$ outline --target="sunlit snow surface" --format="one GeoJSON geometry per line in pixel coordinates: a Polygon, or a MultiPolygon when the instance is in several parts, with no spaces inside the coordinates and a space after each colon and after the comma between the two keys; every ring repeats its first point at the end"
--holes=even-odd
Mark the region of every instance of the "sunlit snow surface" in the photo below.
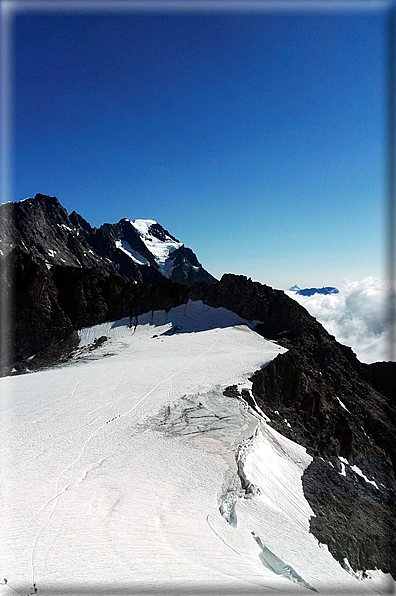
{"type": "Polygon", "coordinates": [[[174,265],[173,260],[169,258],[170,254],[182,246],[183,245],[170,237],[171,236],[165,235],[161,240],[150,230],[151,226],[158,224],[153,220],[135,219],[132,224],[149,251],[150,251],[157,263],[159,271],[166,277],[170,279],[174,265]]]}
{"type": "Polygon", "coordinates": [[[1,405],[2,516],[0,577],[7,578],[8,584],[0,584],[0,595],[29,594],[35,582],[39,594],[257,594],[308,594],[315,590],[322,594],[379,594],[389,590],[389,578],[376,571],[364,582],[344,570],[309,532],[310,508],[302,493],[301,475],[311,459],[302,448],[278,434],[240,399],[223,396],[224,387],[234,384],[247,388],[251,373],[283,351],[281,347],[258,336],[234,313],[190,302],[171,311],[144,315],[130,328],[128,319],[82,330],[80,348],[71,364],[50,370],[1,379],[1,405]],[[251,488],[242,491],[238,469],[251,488]],[[109,339],[93,350],[95,340],[103,336],[109,339]]]}

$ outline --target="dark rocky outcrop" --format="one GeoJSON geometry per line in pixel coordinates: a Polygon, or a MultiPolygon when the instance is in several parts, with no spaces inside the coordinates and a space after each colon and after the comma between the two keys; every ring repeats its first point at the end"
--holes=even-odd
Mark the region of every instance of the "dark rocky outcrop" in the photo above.
{"type": "Polygon", "coordinates": [[[200,299],[212,307],[223,307],[235,312],[243,318],[258,321],[255,330],[262,335],[270,339],[278,340],[282,337],[297,337],[303,333],[304,327],[307,323],[321,327],[319,323],[309,315],[307,311],[296,302],[288,297],[284,292],[259,283],[240,275],[225,274],[219,282],[210,286],[195,285],[191,293],[192,299],[200,299]]]}
{"type": "Polygon", "coordinates": [[[288,352],[280,355],[266,367],[253,375],[253,391],[257,404],[271,418],[271,425],[282,434],[304,446],[314,459],[303,476],[303,490],[316,516],[311,519],[311,531],[322,542],[328,544],[330,552],[342,563],[346,556],[354,570],[380,568],[392,573],[396,578],[396,566],[394,537],[396,533],[396,483],[395,478],[396,460],[395,437],[396,424],[394,407],[387,397],[377,392],[355,372],[336,345],[304,345],[301,340],[299,347],[290,346],[288,352]],[[358,467],[367,478],[376,483],[380,490],[347,468],[347,475],[342,477],[339,455],[358,467]]]}
{"type": "Polygon", "coordinates": [[[48,269],[20,248],[13,248],[2,262],[1,297],[3,304],[8,303],[7,321],[3,321],[3,336],[7,341],[7,345],[3,340],[2,361],[2,374],[9,374],[12,369],[21,372],[51,365],[67,357],[75,346],[77,339],[76,331],[80,328],[127,316],[131,319],[145,312],[171,308],[187,301],[189,289],[185,284],[178,284],[166,281],[155,284],[136,283],[124,279],[115,273],[104,272],[97,269],[57,266],[48,269]]]}
{"type": "Polygon", "coordinates": [[[280,355],[266,367],[253,375],[253,392],[259,404],[264,405],[264,411],[275,420],[293,420],[294,431],[287,430],[286,424],[277,425],[282,432],[305,446],[311,454],[323,457],[342,456],[354,463],[356,457],[369,457],[373,448],[372,441],[381,449],[386,447],[391,463],[396,466],[396,450],[392,440],[395,424],[394,408],[386,397],[377,392],[343,361],[337,346],[320,346],[309,349],[290,347],[289,351],[280,355]]]}
{"type": "MultiPolygon", "coordinates": [[[[315,514],[310,521],[310,529],[320,542],[328,545],[329,550],[343,567],[346,559],[355,571],[379,568],[384,572],[389,573],[395,578],[396,572],[395,556],[396,548],[396,528],[395,517],[396,511],[394,489],[390,488],[391,476],[386,479],[387,485],[378,484],[380,490],[365,480],[349,466],[345,466],[345,477],[337,469],[337,461],[333,459],[334,465],[316,457],[309,467],[305,470],[302,480],[305,495],[315,514]]],[[[375,469],[375,462],[371,461],[367,464],[375,469]]]]}
{"type": "Polygon", "coordinates": [[[50,197],[43,195],[36,195],[35,199],[26,199],[17,203],[6,203],[0,206],[0,235],[2,256],[6,256],[15,246],[29,253],[36,262],[48,267],[55,265],[94,268],[102,268],[111,272],[112,268],[108,263],[100,261],[93,253],[79,229],[74,227],[66,211],[55,197],[50,197]]]}
{"type": "Polygon", "coordinates": [[[396,405],[396,362],[376,362],[369,364],[361,363],[360,373],[373,387],[375,389],[390,399],[395,407],[396,405]]]}
{"type": "Polygon", "coordinates": [[[44,349],[48,350],[55,347],[59,342],[69,338],[73,331],[73,326],[70,319],[59,304],[57,290],[52,277],[47,269],[39,265],[31,255],[17,247],[10,252],[2,263],[1,293],[2,303],[8,303],[7,327],[2,334],[3,344],[3,358],[7,357],[8,362],[3,361],[2,365],[9,365],[25,360],[44,349]]]}

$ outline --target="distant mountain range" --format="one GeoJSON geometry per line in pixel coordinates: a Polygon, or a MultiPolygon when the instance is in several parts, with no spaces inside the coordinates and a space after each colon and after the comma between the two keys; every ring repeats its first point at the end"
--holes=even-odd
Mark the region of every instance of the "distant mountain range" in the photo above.
{"type": "Polygon", "coordinates": [[[310,296],[317,294],[321,294],[325,295],[332,294],[338,294],[339,290],[334,287],[309,288],[301,289],[298,285],[294,285],[288,289],[292,291],[299,295],[310,296]]]}
{"type": "Polygon", "coordinates": [[[140,314],[162,310],[167,311],[192,299],[215,308],[223,307],[254,323],[254,331],[288,349],[251,376],[253,397],[237,395],[237,387],[229,386],[227,394],[243,399],[259,415],[264,412],[278,432],[305,447],[314,459],[302,478],[304,493],[315,514],[311,521],[311,531],[343,566],[346,558],[354,570],[379,568],[396,576],[396,476],[396,363],[361,364],[351,349],[338,343],[305,309],[283,292],[241,276],[226,274],[218,281],[202,267],[194,253],[153,220],[122,220],[93,229],[76,211],[69,215],[56,198],[39,194],[33,199],[0,205],[0,242],[2,322],[2,374],[17,374],[68,361],[79,342],[77,329],[129,316],[130,326],[136,325],[140,314]],[[357,466],[369,481],[355,474],[351,466],[357,466]],[[349,462],[346,473],[340,464],[340,456],[349,462]]]}

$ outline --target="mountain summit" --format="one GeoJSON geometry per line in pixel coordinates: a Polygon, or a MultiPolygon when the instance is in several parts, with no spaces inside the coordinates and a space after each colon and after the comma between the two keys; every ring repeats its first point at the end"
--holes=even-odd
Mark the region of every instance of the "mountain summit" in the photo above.
{"type": "Polygon", "coordinates": [[[181,243],[159,224],[152,220],[137,219],[133,221],[122,219],[116,224],[104,224],[98,228],[92,228],[90,224],[74,211],[69,215],[56,198],[36,193],[35,198],[28,198],[16,203],[6,203],[0,206],[1,255],[6,256],[14,246],[19,246],[23,251],[28,252],[36,262],[43,264],[49,269],[54,266],[92,269],[107,273],[119,274],[123,279],[144,283],[155,283],[166,279],[183,284],[190,284],[196,281],[215,282],[215,278],[205,271],[193,252],[181,243]]]}

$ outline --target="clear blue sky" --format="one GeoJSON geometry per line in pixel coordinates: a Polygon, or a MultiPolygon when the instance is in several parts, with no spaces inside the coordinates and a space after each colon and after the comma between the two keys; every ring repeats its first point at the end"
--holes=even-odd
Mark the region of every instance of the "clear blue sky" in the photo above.
{"type": "Polygon", "coordinates": [[[336,285],[347,275],[354,279],[383,274],[384,183],[385,13],[355,14],[176,14],[140,14],[104,15],[27,14],[16,16],[14,32],[14,166],[13,201],[40,193],[55,195],[69,212],[75,210],[95,226],[125,218],[153,218],[194,251],[206,269],[219,278],[224,272],[241,273],[274,287],[336,285]]]}

